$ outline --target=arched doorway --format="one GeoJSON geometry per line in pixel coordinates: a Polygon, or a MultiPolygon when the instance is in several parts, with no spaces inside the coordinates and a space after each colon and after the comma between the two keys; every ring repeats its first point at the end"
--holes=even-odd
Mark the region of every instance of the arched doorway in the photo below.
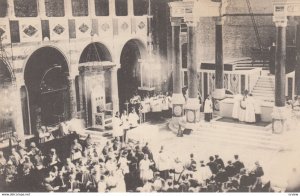
{"type": "MultiPolygon", "coordinates": [[[[119,93],[120,109],[121,111],[125,109],[126,106],[123,104],[128,101],[137,90],[138,88],[141,84],[142,77],[142,72],[145,73],[145,71],[141,65],[142,59],[145,59],[146,53],[146,48],[144,44],[139,40],[135,39],[132,39],[127,42],[124,46],[121,53],[120,60],[121,67],[118,71],[118,85],[119,93]]],[[[146,76],[144,73],[143,75],[146,76]]]]}
{"type": "Polygon", "coordinates": [[[1,105],[0,112],[0,138],[6,137],[3,135],[9,134],[13,131],[15,131],[15,129],[13,121],[13,115],[15,102],[14,95],[15,89],[13,85],[14,77],[11,70],[9,66],[6,62],[0,60],[0,95],[1,93],[0,100],[1,105]]]}
{"type": "Polygon", "coordinates": [[[42,126],[53,126],[64,120],[69,120],[68,78],[69,74],[68,64],[64,55],[57,49],[53,47],[47,46],[37,49],[28,59],[24,72],[24,78],[28,93],[31,127],[31,133],[35,134],[38,129],[42,126]]]}
{"type": "MultiPolygon", "coordinates": [[[[109,71],[112,67],[112,57],[109,50],[104,44],[97,42],[93,42],[86,46],[81,54],[79,62],[79,69],[82,80],[81,79],[82,84],[77,85],[82,86],[81,90],[83,94],[82,100],[83,110],[85,111],[85,115],[86,127],[90,127],[93,126],[93,111],[95,111],[94,104],[102,106],[99,108],[107,109],[106,106],[107,104],[112,102],[111,91],[112,86],[111,81],[111,72],[109,71]],[[93,101],[93,93],[97,93],[97,99],[93,101]]],[[[80,90],[80,87],[77,89],[80,90]]]]}

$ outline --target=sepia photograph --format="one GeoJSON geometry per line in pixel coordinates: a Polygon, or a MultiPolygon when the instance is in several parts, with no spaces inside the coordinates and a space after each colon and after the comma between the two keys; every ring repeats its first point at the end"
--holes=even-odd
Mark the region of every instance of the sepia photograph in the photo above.
{"type": "Polygon", "coordinates": [[[175,193],[179,194],[190,193],[283,193],[290,196],[297,196],[300,188],[300,0],[0,0],[0,195],[5,196],[75,193],[175,193]]]}

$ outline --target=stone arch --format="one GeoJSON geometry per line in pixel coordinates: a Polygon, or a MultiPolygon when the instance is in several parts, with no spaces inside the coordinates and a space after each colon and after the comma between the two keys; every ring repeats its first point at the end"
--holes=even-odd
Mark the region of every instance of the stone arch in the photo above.
{"type": "Polygon", "coordinates": [[[34,134],[39,130],[41,126],[51,126],[69,119],[69,95],[68,78],[70,74],[68,61],[63,52],[56,47],[50,46],[43,46],[32,52],[25,63],[24,76],[23,75],[28,97],[27,99],[29,107],[31,130],[30,132],[34,134]]]}
{"type": "Polygon", "coordinates": [[[96,61],[111,61],[112,63],[112,54],[108,47],[104,44],[100,42],[92,42],[85,46],[81,53],[80,54],[79,63],[82,63],[96,61]],[[89,52],[97,52],[93,54],[89,54],[89,52]]]}
{"type": "Polygon", "coordinates": [[[124,103],[130,99],[130,98],[133,94],[138,88],[141,84],[142,76],[142,68],[141,63],[147,59],[147,52],[146,45],[141,40],[137,39],[130,39],[124,44],[120,53],[120,67],[118,71],[118,87],[119,91],[120,109],[124,109],[124,103]]]}

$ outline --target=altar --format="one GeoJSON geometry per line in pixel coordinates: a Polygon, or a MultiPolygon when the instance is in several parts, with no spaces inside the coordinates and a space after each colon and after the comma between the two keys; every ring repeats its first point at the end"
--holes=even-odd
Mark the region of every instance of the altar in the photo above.
{"type": "MultiPolygon", "coordinates": [[[[234,102],[234,98],[227,98],[219,102],[220,111],[220,115],[221,117],[225,117],[232,118],[232,114],[234,102]]],[[[275,102],[261,102],[261,121],[264,122],[272,122],[272,117],[271,115],[273,111],[274,103],[275,102]]]]}

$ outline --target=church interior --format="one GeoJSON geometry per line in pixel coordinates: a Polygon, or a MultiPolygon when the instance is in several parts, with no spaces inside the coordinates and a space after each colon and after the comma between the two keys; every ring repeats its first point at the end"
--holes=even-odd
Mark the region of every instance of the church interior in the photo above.
{"type": "Polygon", "coordinates": [[[300,192],[300,151],[298,145],[300,118],[300,1],[293,0],[71,0],[0,0],[0,192],[7,192],[218,192],[300,192]]]}

